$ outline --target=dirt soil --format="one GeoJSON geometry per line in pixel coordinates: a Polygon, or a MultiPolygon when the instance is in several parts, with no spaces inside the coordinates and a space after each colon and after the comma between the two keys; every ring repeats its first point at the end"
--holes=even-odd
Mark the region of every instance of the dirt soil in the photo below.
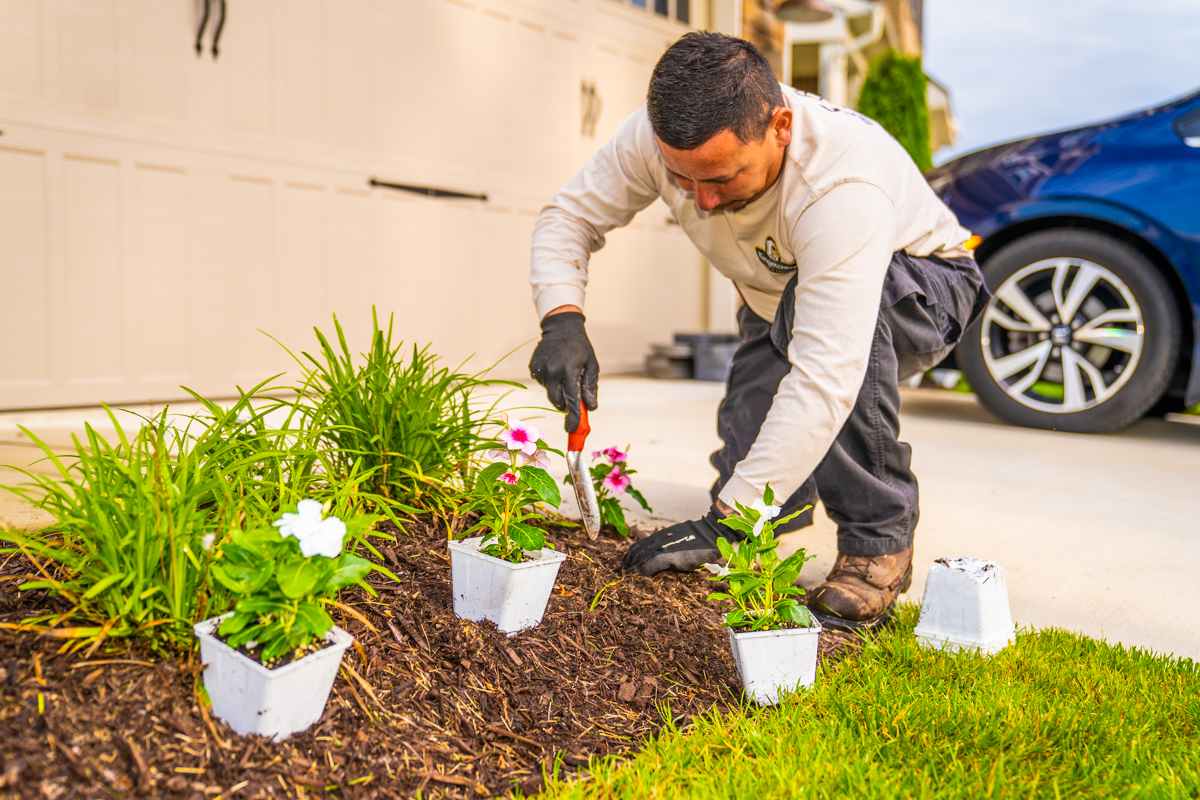
{"type": "MultiPolygon", "coordinates": [[[[377,599],[356,588],[352,604],[368,623],[335,610],[335,619],[355,636],[320,723],[282,743],[234,734],[198,701],[196,656],[176,662],[156,659],[137,644],[89,656],[56,654],[62,642],[0,628],[0,797],[60,799],[134,794],[161,797],[304,797],[310,794],[344,797],[465,797],[537,792],[547,771],[585,776],[590,757],[632,752],[663,728],[663,708],[682,726],[694,715],[740,702],[740,685],[716,608],[704,600],[712,585],[700,574],[621,577],[616,568],[629,541],[606,534],[593,543],[578,529],[552,528],[549,539],[568,554],[541,626],[507,638],[491,624],[459,620],[452,612],[445,529],[419,524],[384,550],[398,584],[373,573],[377,599]]],[[[29,570],[18,558],[0,566],[0,622],[12,623],[56,604],[42,592],[16,593],[13,577],[29,570]]],[[[857,644],[852,636],[826,631],[821,640],[821,659],[837,658],[857,644]]]]}

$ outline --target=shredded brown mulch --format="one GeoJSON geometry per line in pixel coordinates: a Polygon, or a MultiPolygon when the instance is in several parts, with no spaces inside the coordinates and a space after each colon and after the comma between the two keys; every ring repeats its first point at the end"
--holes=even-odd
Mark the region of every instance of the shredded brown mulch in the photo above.
{"type": "MultiPolygon", "coordinates": [[[[666,708],[679,726],[693,716],[739,703],[742,692],[716,608],[704,600],[712,585],[699,574],[622,578],[616,569],[628,542],[606,535],[591,543],[579,529],[552,527],[551,540],[568,554],[541,626],[507,638],[490,624],[459,620],[452,612],[445,529],[417,524],[384,551],[398,583],[373,574],[376,599],[359,590],[342,595],[371,625],[346,615],[338,623],[355,635],[321,722],[284,742],[236,735],[197,701],[196,658],[178,663],[156,659],[134,644],[119,652],[58,656],[61,642],[0,628],[0,797],[60,799],[134,794],[167,797],[302,797],[329,793],[341,797],[465,797],[537,792],[547,773],[585,775],[590,757],[631,752],[662,730],[666,708]]],[[[42,592],[16,593],[14,581],[0,581],[0,622],[15,622],[55,603],[42,592]]],[[[852,636],[827,631],[821,641],[822,658],[836,657],[856,645],[852,636]]],[[[0,568],[0,576],[26,573],[28,567],[15,558],[0,568]]]]}

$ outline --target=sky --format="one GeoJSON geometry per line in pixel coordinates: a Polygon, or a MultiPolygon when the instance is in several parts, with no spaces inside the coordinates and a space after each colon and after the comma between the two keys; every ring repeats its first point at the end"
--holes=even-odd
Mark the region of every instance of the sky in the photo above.
{"type": "Polygon", "coordinates": [[[924,0],[924,71],[950,90],[952,107],[961,127],[956,144],[935,153],[936,164],[987,145],[1111,118],[1200,90],[1200,0],[924,0]]]}

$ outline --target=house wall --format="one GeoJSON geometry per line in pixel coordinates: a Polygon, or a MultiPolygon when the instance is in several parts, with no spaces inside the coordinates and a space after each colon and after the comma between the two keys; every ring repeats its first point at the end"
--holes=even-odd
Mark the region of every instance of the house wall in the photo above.
{"type": "MultiPolygon", "coordinates": [[[[494,374],[521,376],[538,331],[527,281],[530,230],[538,210],[640,103],[657,56],[689,26],[653,11],[613,0],[230,0],[218,58],[210,56],[211,23],[201,58],[193,50],[201,3],[190,0],[0,0],[0,409],[175,399],[182,383],[212,397],[226,396],[295,365],[268,333],[297,351],[313,347],[312,325],[328,329],[336,312],[356,347],[364,347],[373,303],[406,342],[431,343],[448,361],[483,368],[516,349],[494,374]],[[487,201],[435,199],[368,186],[369,178],[489,195],[487,201]]],[[[662,204],[655,204],[597,254],[586,312],[604,370],[638,367],[648,342],[701,326],[710,313],[701,261],[662,204]]],[[[704,26],[705,4],[691,0],[690,26],[704,26]]]]}

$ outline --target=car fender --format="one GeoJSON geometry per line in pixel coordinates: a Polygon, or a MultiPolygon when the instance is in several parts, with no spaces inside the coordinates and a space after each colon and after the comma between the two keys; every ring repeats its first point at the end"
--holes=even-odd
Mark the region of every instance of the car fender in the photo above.
{"type": "Polygon", "coordinates": [[[1144,240],[1173,265],[1189,301],[1193,328],[1191,360],[1184,401],[1189,407],[1200,403],[1200,265],[1184,243],[1170,231],[1135,210],[1091,197],[1058,196],[1028,199],[1002,206],[993,214],[969,222],[969,228],[985,242],[1010,228],[1035,223],[1040,219],[1067,218],[1096,221],[1122,228],[1144,240]]]}

